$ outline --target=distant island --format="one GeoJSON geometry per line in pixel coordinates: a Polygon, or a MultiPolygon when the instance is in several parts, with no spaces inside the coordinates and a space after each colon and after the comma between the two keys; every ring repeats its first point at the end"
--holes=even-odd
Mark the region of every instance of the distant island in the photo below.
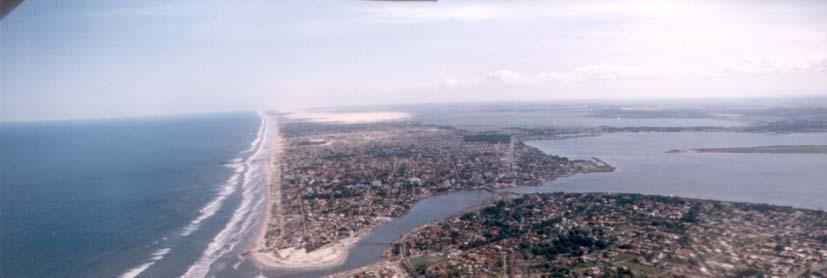
{"type": "Polygon", "coordinates": [[[778,153],[780,154],[785,153],[806,154],[804,153],[813,154],[827,154],[827,145],[775,145],[773,146],[736,147],[710,148],[680,149],[673,149],[666,152],[667,153],[701,152],[702,153],[778,153]]]}

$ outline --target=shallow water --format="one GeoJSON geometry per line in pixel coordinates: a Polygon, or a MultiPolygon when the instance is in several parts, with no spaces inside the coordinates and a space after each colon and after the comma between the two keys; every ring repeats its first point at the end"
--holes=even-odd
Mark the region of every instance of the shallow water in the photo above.
{"type": "MultiPolygon", "coordinates": [[[[379,227],[357,243],[342,266],[320,270],[261,270],[239,255],[249,249],[263,217],[264,205],[261,157],[256,157],[257,146],[269,146],[256,131],[260,121],[253,115],[113,121],[2,125],[2,158],[3,174],[0,240],[3,263],[0,273],[4,277],[77,276],[111,276],[141,272],[146,276],[179,276],[188,271],[196,278],[202,273],[218,277],[252,277],[262,274],[275,277],[314,277],[363,266],[379,261],[383,253],[400,235],[422,225],[443,219],[480,203],[492,195],[482,191],[461,191],[430,197],[415,204],[407,214],[379,227]]],[[[767,203],[809,208],[824,209],[827,194],[827,154],[743,154],[689,153],[667,154],[667,150],[709,147],[740,147],[770,145],[825,144],[827,133],[777,135],[746,133],[618,133],[561,140],[528,142],[548,153],[576,159],[598,157],[619,168],[616,172],[579,175],[550,182],[538,187],[519,187],[507,191],[526,193],[566,191],[575,192],[628,192],[767,203]]]]}
{"type": "MultiPolygon", "coordinates": [[[[516,193],[568,192],[625,192],[670,195],[736,201],[763,202],[809,208],[822,208],[827,197],[827,168],[827,155],[787,154],[723,154],[697,153],[665,154],[669,149],[684,148],[786,144],[817,144],[827,142],[827,133],[782,135],[739,133],[622,133],[562,140],[528,142],[548,153],[576,159],[598,157],[619,168],[617,172],[584,174],[552,181],[540,186],[525,186],[503,190],[516,193]]],[[[223,277],[251,277],[262,274],[272,277],[316,277],[371,264],[381,260],[382,253],[402,234],[420,226],[452,216],[489,198],[492,194],[482,191],[461,191],[430,197],[415,204],[408,214],[381,226],[356,244],[343,266],[314,271],[278,270],[261,271],[247,261],[239,268],[215,273],[223,277]]]]}
{"type": "Polygon", "coordinates": [[[590,117],[580,112],[568,112],[562,111],[523,112],[514,112],[458,113],[436,114],[418,114],[417,119],[425,123],[432,124],[454,126],[554,126],[577,127],[595,127],[600,126],[623,127],[637,126],[656,127],[678,127],[711,126],[731,127],[748,125],[746,122],[716,118],[604,118],[590,117]]]}
{"type": "Polygon", "coordinates": [[[827,154],[693,153],[680,153],[666,154],[667,150],[712,147],[742,147],[772,145],[810,145],[827,143],[827,133],[794,134],[724,133],[687,133],[622,133],[558,140],[529,142],[529,144],[549,153],[576,159],[600,158],[618,168],[616,172],[579,175],[546,183],[539,187],[523,187],[512,191],[524,193],[561,191],[574,192],[618,192],[656,194],[733,201],[757,202],[816,209],[827,209],[827,154]]]}
{"type": "Polygon", "coordinates": [[[268,277],[318,277],[364,266],[377,262],[381,260],[383,252],[396,240],[403,234],[423,225],[449,217],[478,204],[493,195],[484,191],[458,191],[434,196],[423,200],[415,204],[406,215],[380,226],[356,243],[350,252],[344,264],[340,266],[317,270],[261,270],[247,260],[237,269],[228,269],[212,273],[219,277],[252,277],[262,274],[268,277]]]}
{"type": "Polygon", "coordinates": [[[181,274],[199,255],[227,219],[231,208],[240,202],[239,196],[223,190],[237,168],[233,159],[247,156],[243,152],[255,138],[259,121],[255,114],[246,114],[136,119],[8,124],[0,125],[0,166],[3,170],[0,193],[0,277],[114,277],[118,275],[142,272],[151,276],[176,276],[181,274]],[[210,209],[201,210],[223,192],[228,194],[210,209]]]}

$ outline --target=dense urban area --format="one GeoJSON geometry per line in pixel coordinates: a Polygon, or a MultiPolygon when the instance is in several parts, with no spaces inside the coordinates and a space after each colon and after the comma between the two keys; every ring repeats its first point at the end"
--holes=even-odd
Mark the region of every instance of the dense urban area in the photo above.
{"type": "Polygon", "coordinates": [[[549,193],[529,195],[502,194],[479,209],[423,227],[404,236],[387,253],[390,262],[399,262],[400,268],[387,267],[363,271],[353,276],[362,277],[378,277],[400,275],[438,277],[548,276],[553,277],[629,277],[652,276],[689,277],[827,277],[827,216],[825,212],[759,204],[731,203],[669,197],[628,194],[574,193],[549,193]]]}
{"type": "MultiPolygon", "coordinates": [[[[500,188],[540,184],[546,181],[581,173],[615,171],[613,167],[599,159],[574,160],[547,154],[522,142],[527,140],[564,138],[616,132],[812,132],[825,130],[824,122],[807,119],[790,119],[736,127],[646,127],[476,126],[452,127],[405,121],[348,124],[295,120],[283,117],[279,119],[283,149],[280,155],[279,176],[264,235],[265,249],[259,251],[275,253],[290,248],[312,252],[348,239],[359,238],[380,225],[403,215],[417,202],[435,194],[470,189],[490,191],[495,196],[482,204],[457,215],[406,233],[386,251],[384,261],[340,273],[336,277],[643,277],[653,276],[688,277],[827,277],[827,212],[768,205],[631,194],[579,193],[553,193],[522,195],[500,192],[500,188]]],[[[760,146],[752,148],[722,151],[757,152],[814,152],[823,146],[760,146]]]]}
{"type": "Polygon", "coordinates": [[[508,135],[467,133],[456,129],[403,122],[346,125],[284,120],[281,128],[285,141],[282,159],[280,201],[273,205],[271,213],[280,220],[270,222],[265,235],[267,248],[278,249],[296,247],[311,251],[342,239],[363,233],[391,218],[403,215],[415,202],[436,193],[468,189],[483,189],[488,190],[519,185],[538,185],[545,181],[582,172],[614,170],[610,166],[598,160],[572,160],[547,154],[508,135]]]}

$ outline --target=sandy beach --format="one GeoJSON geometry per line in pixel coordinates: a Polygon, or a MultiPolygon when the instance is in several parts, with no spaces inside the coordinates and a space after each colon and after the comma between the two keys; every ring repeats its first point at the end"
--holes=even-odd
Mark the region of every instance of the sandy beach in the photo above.
{"type": "MultiPolygon", "coordinates": [[[[359,240],[375,228],[375,226],[368,227],[351,236],[310,252],[302,248],[288,248],[277,250],[267,249],[265,235],[268,226],[272,225],[274,220],[278,226],[283,222],[282,210],[279,206],[273,209],[273,205],[281,203],[280,159],[283,148],[284,141],[279,132],[277,120],[274,116],[268,115],[268,121],[273,131],[274,138],[267,164],[266,177],[268,184],[266,218],[260,227],[254,247],[248,253],[257,265],[266,269],[314,269],[331,267],[343,264],[347,258],[350,250],[359,240]]],[[[391,219],[382,218],[377,225],[385,223],[391,219]]]]}

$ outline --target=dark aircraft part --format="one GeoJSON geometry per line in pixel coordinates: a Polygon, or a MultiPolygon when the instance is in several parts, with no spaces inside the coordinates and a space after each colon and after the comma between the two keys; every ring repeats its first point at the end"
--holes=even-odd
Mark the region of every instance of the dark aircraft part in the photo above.
{"type": "Polygon", "coordinates": [[[1,20],[8,14],[24,0],[0,0],[0,20],[1,20]]]}

